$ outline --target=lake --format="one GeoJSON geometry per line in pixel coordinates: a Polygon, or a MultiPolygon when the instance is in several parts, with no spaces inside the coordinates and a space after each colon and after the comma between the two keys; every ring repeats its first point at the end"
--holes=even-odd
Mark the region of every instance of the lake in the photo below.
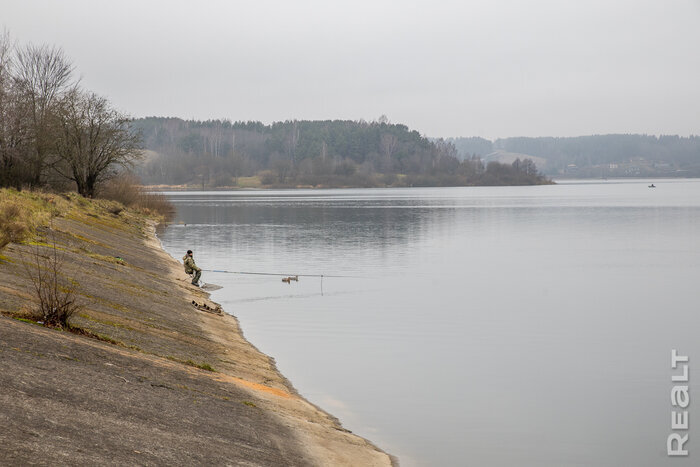
{"type": "Polygon", "coordinates": [[[691,400],[698,400],[695,368],[700,368],[700,180],[670,180],[639,181],[562,181],[552,186],[197,192],[167,192],[177,208],[177,218],[160,236],[165,249],[179,260],[191,248],[198,265],[206,270],[312,275],[287,284],[278,276],[203,272],[203,281],[224,286],[211,297],[239,319],[246,337],[263,352],[275,358],[279,368],[303,396],[339,418],[344,426],[398,457],[402,466],[686,466],[700,455],[700,434],[693,427],[700,414],[691,406],[689,436],[690,457],[670,459],[665,451],[670,428],[672,386],[671,349],[689,356],[691,400]]]}

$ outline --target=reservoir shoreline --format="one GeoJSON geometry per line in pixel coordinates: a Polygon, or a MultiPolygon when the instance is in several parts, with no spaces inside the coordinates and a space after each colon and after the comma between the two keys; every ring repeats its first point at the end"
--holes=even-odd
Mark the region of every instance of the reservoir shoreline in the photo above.
{"type": "Polygon", "coordinates": [[[301,397],[268,356],[263,354],[244,338],[237,320],[209,299],[209,294],[191,285],[180,264],[162,248],[153,220],[129,210],[115,210],[112,202],[79,199],[70,195],[4,193],[2,199],[54,210],[49,226],[38,227],[34,240],[6,245],[0,253],[0,391],[0,417],[4,428],[0,436],[0,457],[12,464],[41,462],[200,465],[222,465],[248,462],[252,465],[397,465],[397,461],[368,441],[343,429],[338,420],[301,397]],[[72,332],[38,326],[30,315],[35,302],[26,268],[33,254],[47,256],[54,248],[62,253],[62,275],[79,285],[79,297],[84,306],[71,318],[72,332]]]}
{"type": "Polygon", "coordinates": [[[196,192],[167,194],[178,215],[160,239],[173,256],[191,247],[202,266],[212,271],[204,279],[226,287],[211,294],[215,300],[236,313],[247,335],[262,351],[275,357],[279,368],[307,398],[340,417],[346,427],[369,438],[400,457],[402,465],[561,465],[562,460],[588,465],[620,465],[620,458],[609,455],[622,425],[630,436],[622,440],[625,464],[652,465],[654,440],[666,439],[667,407],[653,408],[668,379],[649,380],[665,363],[671,345],[696,350],[690,326],[681,333],[667,322],[697,323],[697,288],[693,284],[698,263],[699,184],[697,180],[655,180],[656,190],[647,188],[651,181],[585,181],[538,187],[374,189],[249,193],[196,192]],[[306,279],[283,285],[278,277],[221,274],[213,271],[281,272],[352,276],[328,280],[306,279]],[[630,379],[648,381],[631,401],[623,395],[630,379]],[[606,423],[606,415],[617,408],[625,412],[626,421],[614,427],[606,423]],[[548,443],[556,437],[558,450],[547,456],[532,447],[548,443]],[[553,405],[547,388],[562,387],[553,405]],[[620,340],[626,342],[625,354],[616,354],[620,340]],[[554,419],[566,428],[552,434],[554,419]],[[573,396],[588,403],[570,405],[573,396]],[[610,399],[608,387],[622,396],[610,399]],[[502,400],[496,407],[483,401],[502,400]],[[602,449],[591,451],[591,440],[602,449]],[[548,373],[553,361],[558,371],[548,373]]]}
{"type": "MultiPolygon", "coordinates": [[[[320,465],[341,465],[355,465],[359,458],[366,457],[367,465],[389,465],[398,467],[399,463],[398,459],[383,451],[369,440],[358,436],[343,428],[339,419],[301,396],[291,382],[277,368],[274,358],[263,353],[251,342],[246,339],[237,317],[221,308],[223,313],[221,317],[222,321],[232,328],[239,338],[254,352],[265,358],[276,379],[270,379],[268,375],[264,377],[265,384],[255,383],[245,379],[237,379],[236,382],[255,391],[270,392],[270,387],[283,386],[291,398],[281,393],[282,397],[290,402],[280,404],[279,413],[284,417],[287,410],[295,414],[300,410],[306,413],[307,421],[320,426],[321,430],[302,423],[297,425],[298,435],[310,443],[308,447],[314,457],[318,457],[320,465]],[[370,451],[370,457],[355,451],[359,449],[370,451]],[[336,444],[333,452],[327,451],[327,444],[336,444]]],[[[188,281],[189,277],[182,270],[182,265],[165,250],[154,228],[151,234],[161,250],[170,258],[169,265],[173,276],[180,276],[181,280],[188,281]]],[[[211,294],[194,288],[209,299],[211,294]]],[[[216,307],[220,306],[215,302],[211,302],[216,307]]],[[[217,332],[211,329],[212,335],[217,332]]],[[[168,226],[158,226],[163,229],[168,226]]]]}

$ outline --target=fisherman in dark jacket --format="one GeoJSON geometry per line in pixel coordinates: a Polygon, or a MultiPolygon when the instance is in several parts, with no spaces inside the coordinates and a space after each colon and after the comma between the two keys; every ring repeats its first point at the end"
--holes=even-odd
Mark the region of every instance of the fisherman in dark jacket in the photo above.
{"type": "Polygon", "coordinates": [[[199,287],[199,280],[201,276],[201,270],[195,263],[192,250],[188,250],[186,255],[183,258],[185,273],[193,275],[192,284],[199,287]]]}

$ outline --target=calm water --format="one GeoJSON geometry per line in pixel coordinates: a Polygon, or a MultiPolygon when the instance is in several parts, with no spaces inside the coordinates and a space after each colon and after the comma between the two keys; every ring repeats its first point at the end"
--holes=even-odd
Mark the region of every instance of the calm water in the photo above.
{"type": "Polygon", "coordinates": [[[700,181],[656,180],[657,189],[649,189],[646,181],[564,183],[554,186],[414,189],[169,193],[178,210],[177,220],[162,236],[164,247],[178,259],[190,248],[203,269],[353,276],[342,278],[302,278],[288,285],[275,276],[252,276],[204,272],[203,281],[225,286],[212,297],[240,319],[245,335],[254,345],[277,360],[278,366],[304,396],[340,418],[345,426],[399,457],[402,465],[489,466],[626,466],[695,465],[700,455],[700,417],[695,368],[700,368],[700,181]],[[670,432],[671,348],[691,356],[690,459],[668,459],[665,439],[670,432]]]}

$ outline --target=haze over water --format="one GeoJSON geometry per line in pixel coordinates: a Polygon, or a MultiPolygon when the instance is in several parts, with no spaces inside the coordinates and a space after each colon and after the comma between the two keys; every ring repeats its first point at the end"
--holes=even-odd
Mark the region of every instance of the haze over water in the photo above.
{"type": "MultiPolygon", "coordinates": [[[[402,465],[553,466],[670,466],[665,440],[670,432],[671,348],[690,356],[692,402],[698,399],[694,371],[700,360],[698,304],[700,300],[700,180],[655,180],[656,189],[647,189],[648,181],[607,181],[528,187],[509,187],[198,192],[168,193],[178,209],[176,221],[160,236],[165,248],[178,259],[190,248],[202,269],[297,274],[325,274],[325,278],[303,277],[287,285],[279,277],[204,272],[203,281],[224,286],[211,297],[239,319],[246,337],[263,352],[275,358],[279,368],[303,396],[340,418],[342,424],[398,457],[402,465]]],[[[700,453],[693,427],[700,414],[690,403],[690,458],[673,460],[673,465],[689,466],[700,453]]]]}

